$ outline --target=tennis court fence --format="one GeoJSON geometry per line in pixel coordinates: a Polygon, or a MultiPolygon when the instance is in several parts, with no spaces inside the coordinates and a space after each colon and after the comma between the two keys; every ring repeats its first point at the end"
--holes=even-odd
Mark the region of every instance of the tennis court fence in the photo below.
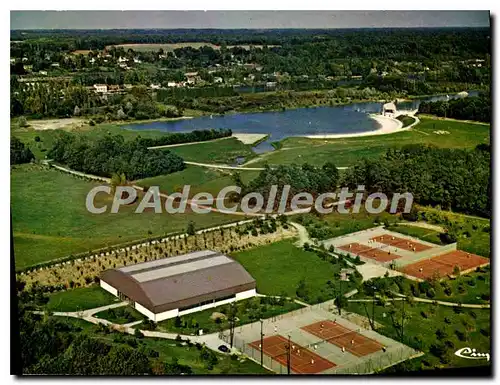
{"type": "MultiPolygon", "coordinates": [[[[233,346],[237,349],[242,353],[246,355],[253,360],[260,364],[261,360],[261,351],[255,348],[250,345],[248,345],[254,341],[246,341],[242,339],[235,335],[233,339],[233,346]]],[[[287,374],[287,369],[286,365],[281,364],[270,356],[264,353],[262,357],[263,359],[263,366],[268,369],[276,373],[281,374],[287,374]]],[[[224,340],[227,344],[230,344],[230,338],[229,333],[223,332],[220,339],[224,340]]],[[[286,362],[286,353],[280,355],[286,362]]]]}
{"type": "Polygon", "coordinates": [[[368,374],[372,374],[402,362],[411,358],[417,357],[423,354],[416,351],[408,347],[401,347],[396,347],[390,348],[385,352],[381,352],[371,356],[362,358],[359,359],[356,364],[336,367],[329,369],[321,374],[325,374],[361,375],[368,374]]]}

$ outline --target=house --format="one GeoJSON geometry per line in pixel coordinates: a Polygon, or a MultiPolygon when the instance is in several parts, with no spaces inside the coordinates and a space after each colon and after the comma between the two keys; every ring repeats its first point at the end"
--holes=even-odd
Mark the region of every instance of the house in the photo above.
{"type": "Polygon", "coordinates": [[[186,77],[188,85],[189,84],[195,84],[199,79],[198,72],[188,72],[190,73],[185,73],[184,76],[186,77]]]}
{"type": "Polygon", "coordinates": [[[100,93],[105,94],[106,92],[107,94],[108,88],[106,84],[95,84],[93,85],[95,93],[100,93]]]}
{"type": "Polygon", "coordinates": [[[396,112],[396,108],[395,104],[391,102],[392,103],[387,103],[383,105],[382,112],[382,114],[383,116],[387,116],[394,117],[394,116],[396,112]]]}
{"type": "Polygon", "coordinates": [[[124,301],[128,301],[136,310],[155,322],[173,318],[253,297],[257,295],[255,279],[237,262],[229,257],[216,251],[202,250],[175,257],[170,257],[107,270],[100,275],[100,286],[105,290],[124,301]]]}

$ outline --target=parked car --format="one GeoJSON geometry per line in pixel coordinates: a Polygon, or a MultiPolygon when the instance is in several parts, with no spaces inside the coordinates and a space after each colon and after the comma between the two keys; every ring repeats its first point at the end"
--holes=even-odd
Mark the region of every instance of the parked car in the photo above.
{"type": "Polygon", "coordinates": [[[228,353],[230,349],[226,346],[224,345],[220,345],[218,348],[219,351],[226,353],[228,353]]]}

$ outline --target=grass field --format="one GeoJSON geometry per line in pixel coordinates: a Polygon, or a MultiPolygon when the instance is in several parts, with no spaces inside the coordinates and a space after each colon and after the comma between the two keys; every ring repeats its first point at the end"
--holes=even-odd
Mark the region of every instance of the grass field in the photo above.
{"type": "MultiPolygon", "coordinates": [[[[163,175],[155,177],[140,180],[136,182],[140,186],[160,186],[160,191],[168,193],[176,191],[181,192],[184,185],[190,185],[190,195],[191,197],[197,193],[202,192],[206,192],[210,193],[215,197],[223,187],[235,185],[231,177],[231,170],[221,171],[213,169],[197,166],[188,165],[184,170],[167,175],[163,175]]],[[[241,177],[244,183],[247,183],[258,175],[259,171],[246,171],[241,173],[241,177]]]]}
{"type": "Polygon", "coordinates": [[[329,161],[340,167],[350,166],[362,157],[374,158],[383,154],[390,148],[398,148],[407,144],[431,144],[438,147],[455,148],[473,148],[480,143],[490,143],[490,127],[486,125],[451,121],[427,119],[425,118],[411,130],[394,134],[340,139],[324,140],[295,137],[290,137],[281,141],[281,149],[263,155],[251,163],[252,167],[258,167],[267,163],[271,165],[276,164],[308,163],[318,165],[329,161]],[[438,135],[433,132],[439,130],[451,132],[447,135],[438,135]]]}
{"type": "Polygon", "coordinates": [[[110,309],[94,314],[94,317],[108,320],[108,321],[119,324],[125,324],[130,323],[136,321],[143,320],[145,317],[135,309],[129,306],[110,309]]]}
{"type": "MultiPolygon", "coordinates": [[[[203,215],[187,212],[181,215],[149,212],[134,214],[138,202],[120,209],[119,213],[92,214],[87,211],[85,203],[86,196],[92,187],[99,185],[95,182],[89,182],[61,172],[35,165],[14,166],[11,171],[11,201],[15,256],[17,269],[62,257],[112,245],[185,230],[189,221],[194,220],[197,229],[234,221],[234,217],[222,214],[212,213],[203,215]]],[[[110,207],[112,197],[99,194],[96,198],[96,206],[107,204],[110,207]]]]}
{"type": "Polygon", "coordinates": [[[387,278],[388,286],[387,290],[391,292],[402,293],[432,300],[437,300],[449,302],[458,302],[466,304],[488,304],[490,300],[491,278],[490,267],[483,267],[478,271],[468,273],[460,276],[455,279],[448,279],[437,282],[419,283],[409,279],[403,278],[399,278],[401,287],[397,285],[394,278],[387,278]]]}
{"type": "Polygon", "coordinates": [[[237,157],[244,157],[246,161],[255,157],[255,153],[251,150],[251,146],[243,144],[242,142],[233,137],[232,137],[221,140],[204,143],[200,143],[186,146],[170,147],[167,150],[177,154],[187,161],[191,161],[203,163],[211,163],[230,164],[234,163],[237,157]]]}
{"type": "Polygon", "coordinates": [[[388,230],[398,232],[402,234],[408,235],[422,240],[436,244],[441,245],[443,244],[440,239],[439,236],[440,233],[434,230],[423,228],[411,226],[398,225],[394,225],[389,227],[388,226],[388,230]]]}
{"type": "Polygon", "coordinates": [[[369,214],[363,208],[360,213],[342,214],[336,211],[319,218],[312,214],[301,214],[297,216],[292,216],[293,220],[304,225],[308,231],[311,238],[315,238],[319,240],[323,240],[336,237],[382,225],[386,220],[390,223],[396,221],[397,217],[391,214],[384,212],[377,214],[369,214]]]}
{"type": "Polygon", "coordinates": [[[83,288],[77,288],[55,293],[49,295],[49,301],[46,306],[47,310],[54,311],[70,312],[90,309],[119,302],[119,300],[111,294],[107,292],[97,285],[83,288]]]}
{"type": "MultiPolygon", "coordinates": [[[[258,293],[273,295],[286,295],[292,297],[297,297],[296,291],[300,280],[304,279],[308,294],[308,303],[314,303],[321,302],[334,297],[334,291],[340,287],[329,287],[328,281],[337,282],[334,277],[340,270],[340,264],[332,264],[319,258],[315,252],[305,251],[294,246],[292,239],[271,244],[232,254],[235,259],[242,264],[245,268],[256,280],[258,293]]],[[[346,292],[353,288],[350,282],[342,285],[342,291],[346,292]]]]}
{"type": "MultiPolygon", "coordinates": [[[[480,352],[490,352],[490,309],[459,309],[438,305],[415,303],[411,305],[406,302],[405,312],[408,319],[404,325],[404,337],[403,342],[426,353],[424,356],[407,362],[398,369],[401,370],[422,370],[443,367],[459,367],[489,364],[484,360],[468,360],[455,356],[454,353],[457,349],[468,346],[480,352]]],[[[397,340],[401,341],[401,328],[397,323],[401,318],[403,303],[399,301],[395,304],[388,302],[385,306],[375,305],[375,321],[384,326],[377,328],[377,332],[397,340]]],[[[372,315],[372,302],[349,302],[347,310],[360,314],[367,317],[372,315]]]]}
{"type": "MultiPolygon", "coordinates": [[[[484,231],[484,226],[488,226],[489,221],[487,219],[470,217],[464,217],[454,213],[449,214],[463,218],[460,225],[460,232],[457,241],[457,249],[465,251],[486,257],[490,257],[491,253],[491,233],[484,231]],[[486,223],[486,225],[478,225],[478,223],[486,223]]],[[[433,230],[407,226],[396,226],[390,226],[390,231],[391,230],[415,237],[430,242],[438,244],[442,244],[442,243],[439,237],[439,232],[433,230]]]]}
{"type": "MultiPolygon", "coordinates": [[[[216,332],[216,331],[228,329],[230,326],[226,317],[220,318],[217,322],[211,318],[213,313],[220,313],[227,316],[229,313],[229,305],[225,305],[188,315],[180,317],[180,324],[176,326],[176,319],[165,320],[158,323],[158,330],[169,332],[175,332],[181,334],[195,334],[201,328],[204,334],[216,332]]],[[[262,298],[254,298],[248,300],[238,301],[235,305],[237,312],[237,317],[236,326],[238,326],[257,321],[259,319],[266,319],[301,308],[302,306],[292,301],[287,300],[282,304],[267,304],[262,298]]]]}

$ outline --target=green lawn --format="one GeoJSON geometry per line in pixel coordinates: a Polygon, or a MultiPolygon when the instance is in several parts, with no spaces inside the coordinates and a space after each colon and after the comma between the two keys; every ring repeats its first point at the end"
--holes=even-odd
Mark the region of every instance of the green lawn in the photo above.
{"type": "MultiPolygon", "coordinates": [[[[222,140],[174,147],[170,147],[166,149],[175,153],[185,159],[183,160],[204,163],[209,163],[232,164],[237,157],[243,157],[248,160],[256,156],[251,149],[251,145],[246,145],[232,136],[222,140]]],[[[161,150],[151,150],[154,151],[163,151],[161,150]]]]}
{"type": "MultiPolygon", "coordinates": [[[[420,358],[409,361],[404,365],[400,366],[398,370],[422,370],[440,367],[458,367],[480,365],[486,365],[487,361],[473,360],[468,360],[455,356],[454,352],[459,348],[468,346],[482,352],[490,352],[490,311],[485,309],[457,309],[450,307],[428,304],[415,303],[411,305],[406,302],[404,311],[409,318],[405,323],[403,332],[404,338],[402,342],[422,351],[426,354],[420,358]]],[[[401,315],[403,311],[403,303],[399,301],[395,304],[389,302],[384,306],[377,304],[375,308],[375,321],[383,325],[376,331],[401,342],[401,329],[397,322],[401,320],[401,315]],[[391,315],[391,311],[395,312],[393,321],[391,315]]],[[[372,315],[372,303],[348,302],[348,310],[362,315],[366,317],[372,315]]]]}
{"type": "MultiPolygon", "coordinates": [[[[11,201],[16,269],[24,268],[28,266],[66,256],[126,242],[185,230],[189,221],[194,220],[197,229],[234,221],[234,216],[215,213],[201,215],[190,212],[182,214],[155,214],[154,212],[134,213],[138,202],[120,209],[119,213],[92,214],[87,211],[85,201],[88,192],[99,183],[87,181],[55,170],[35,165],[24,165],[11,167],[11,201]]],[[[113,198],[100,193],[96,198],[96,206],[107,204],[109,210],[113,198]]]]}
{"type": "Polygon", "coordinates": [[[129,306],[122,307],[105,310],[94,315],[95,317],[107,320],[114,323],[121,324],[125,324],[130,323],[136,321],[143,320],[145,317],[135,309],[129,306]]]}
{"type": "Polygon", "coordinates": [[[90,309],[115,303],[120,301],[118,299],[97,285],[88,287],[72,289],[65,291],[54,293],[49,295],[49,301],[46,306],[47,309],[51,311],[57,311],[70,312],[90,309]]]}
{"type": "MultiPolygon", "coordinates": [[[[161,191],[166,193],[177,192],[181,192],[185,184],[190,186],[190,197],[200,192],[207,192],[216,197],[222,188],[229,186],[234,185],[230,171],[223,172],[212,169],[199,166],[194,166],[188,165],[184,170],[167,175],[163,175],[144,179],[137,181],[137,184],[143,186],[159,186],[161,191]]],[[[244,183],[246,183],[258,175],[259,171],[246,171],[241,173],[241,177],[244,183]]]]}
{"type": "MultiPolygon", "coordinates": [[[[172,319],[166,320],[158,323],[158,329],[163,331],[174,332],[181,334],[196,334],[199,329],[202,329],[205,334],[227,329],[230,327],[227,318],[220,318],[217,322],[211,318],[212,314],[216,312],[227,316],[230,310],[229,305],[224,305],[218,307],[187,315],[180,317],[180,320],[172,319]]],[[[236,316],[237,318],[236,326],[242,325],[256,321],[260,319],[266,319],[301,308],[302,306],[292,301],[286,300],[281,303],[274,302],[269,304],[267,298],[256,298],[240,301],[234,305],[237,312],[236,316]]]]}
{"type": "Polygon", "coordinates": [[[340,167],[352,165],[358,160],[364,157],[375,158],[383,154],[390,148],[399,148],[404,145],[420,143],[434,145],[438,147],[455,148],[473,148],[480,143],[490,143],[490,127],[486,125],[451,121],[422,118],[421,123],[415,126],[412,130],[388,135],[373,136],[326,140],[291,137],[284,139],[281,143],[281,149],[268,154],[262,155],[260,160],[252,163],[252,167],[258,167],[267,163],[271,165],[278,164],[307,163],[319,165],[329,161],[340,167]],[[443,135],[435,134],[434,131],[449,131],[451,134],[443,135]]]}
{"type": "Polygon", "coordinates": [[[433,300],[467,304],[488,304],[490,301],[491,275],[489,267],[484,267],[476,271],[465,274],[455,279],[447,279],[436,282],[418,282],[408,279],[402,277],[385,279],[387,286],[384,290],[385,295],[392,296],[396,293],[433,300]]]}
{"type": "Polygon", "coordinates": [[[440,233],[434,230],[412,226],[398,225],[394,225],[389,227],[388,226],[388,230],[397,232],[423,240],[429,242],[440,245],[444,244],[440,241],[439,235],[440,233]]]}
{"type": "MultiPolygon", "coordinates": [[[[442,210],[431,209],[417,206],[420,212],[419,215],[427,215],[421,220],[426,220],[430,223],[439,225],[445,228],[448,226],[447,222],[454,223],[458,233],[457,244],[457,248],[462,250],[489,258],[491,254],[491,243],[490,239],[491,225],[489,219],[464,215],[442,210]],[[437,221],[436,218],[442,218],[437,221]]],[[[390,230],[399,232],[437,244],[441,244],[438,232],[431,230],[407,226],[396,226],[391,226],[390,230]]]]}
{"type": "MultiPolygon", "coordinates": [[[[279,295],[285,294],[292,297],[297,297],[296,290],[299,282],[304,278],[308,294],[308,302],[313,303],[321,302],[334,297],[335,291],[340,289],[335,284],[334,274],[339,272],[341,268],[340,264],[334,264],[323,260],[314,252],[306,251],[293,245],[294,240],[285,240],[267,245],[232,254],[235,259],[242,264],[255,279],[257,284],[257,292],[262,294],[279,295]],[[328,286],[327,281],[333,281],[333,287],[328,286]]],[[[342,291],[346,292],[354,287],[350,282],[342,285],[342,291]]]]}
{"type": "Polygon", "coordinates": [[[336,237],[382,225],[385,221],[394,222],[397,218],[396,216],[385,212],[378,214],[371,214],[362,209],[360,213],[342,214],[336,211],[322,216],[321,219],[312,214],[302,214],[292,217],[292,220],[302,224],[306,227],[311,238],[315,238],[319,240],[324,240],[330,238],[336,237]]]}

